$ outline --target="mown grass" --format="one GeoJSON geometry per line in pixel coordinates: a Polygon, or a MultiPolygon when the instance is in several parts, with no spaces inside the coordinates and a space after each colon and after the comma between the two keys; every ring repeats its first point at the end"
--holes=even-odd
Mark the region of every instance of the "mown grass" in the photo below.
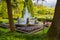
{"type": "Polygon", "coordinates": [[[10,30],[8,29],[0,28],[0,40],[46,40],[46,34],[48,30],[48,28],[46,28],[45,27],[44,32],[43,34],[43,30],[35,33],[33,34],[27,34],[15,32],[10,32],[10,30]]]}
{"type": "MultiPolygon", "coordinates": [[[[9,20],[7,19],[0,19],[0,21],[2,21],[4,23],[9,23],[9,20]]],[[[14,23],[16,23],[16,20],[14,20],[14,23]]]]}

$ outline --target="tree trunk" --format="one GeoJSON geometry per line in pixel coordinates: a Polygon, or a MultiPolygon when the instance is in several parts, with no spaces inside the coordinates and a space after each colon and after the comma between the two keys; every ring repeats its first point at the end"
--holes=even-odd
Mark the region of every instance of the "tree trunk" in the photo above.
{"type": "Polygon", "coordinates": [[[52,24],[47,34],[48,40],[60,40],[60,0],[57,0],[57,4],[56,4],[54,16],[52,24]]]}
{"type": "Polygon", "coordinates": [[[11,0],[6,0],[7,6],[8,14],[10,26],[10,30],[13,31],[15,31],[13,19],[12,12],[12,11],[11,7],[12,9],[11,4],[11,0]]]}

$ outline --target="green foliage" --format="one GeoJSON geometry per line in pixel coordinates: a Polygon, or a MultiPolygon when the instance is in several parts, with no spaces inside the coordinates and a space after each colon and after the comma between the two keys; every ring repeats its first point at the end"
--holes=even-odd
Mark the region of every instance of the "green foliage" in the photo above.
{"type": "Polygon", "coordinates": [[[0,18],[2,14],[2,12],[1,14],[2,6],[0,2],[0,18]]]}
{"type": "MultiPolygon", "coordinates": [[[[32,16],[34,16],[33,6],[32,1],[33,0],[25,0],[24,7],[25,9],[26,5],[30,14],[31,13],[32,16]]],[[[24,10],[23,9],[23,11],[24,11],[24,10]]]]}
{"type": "Polygon", "coordinates": [[[15,0],[17,1],[12,1],[12,4],[13,16],[15,18],[19,16],[21,17],[21,16],[23,9],[24,4],[23,0],[15,0]]]}
{"type": "MultiPolygon", "coordinates": [[[[33,5],[32,2],[32,0],[26,0],[26,2],[25,2],[22,0],[11,0],[12,8],[13,18],[17,18],[19,15],[20,17],[25,14],[24,13],[23,10],[24,12],[24,7],[27,6],[28,8],[29,14],[30,12],[32,16],[36,16],[42,14],[42,15],[46,15],[47,12],[48,14],[53,15],[54,13],[54,8],[49,8],[42,5],[38,6],[40,7],[36,6],[36,4],[33,5]],[[36,13],[38,14],[35,14],[36,13]]],[[[2,16],[4,18],[8,18],[7,11],[6,1],[5,3],[6,0],[2,0],[2,2],[0,4],[0,16],[2,16]]]]}
{"type": "Polygon", "coordinates": [[[38,18],[37,17],[38,21],[42,21],[46,20],[47,21],[52,22],[52,19],[48,19],[42,18],[38,18]]]}
{"type": "Polygon", "coordinates": [[[33,9],[34,9],[34,13],[45,15],[47,14],[45,13],[53,15],[54,13],[54,8],[52,8],[46,7],[42,5],[38,6],[35,5],[37,4],[34,4],[33,9]]]}
{"type": "Polygon", "coordinates": [[[1,6],[2,4],[1,11],[1,15],[3,18],[7,18],[8,17],[7,10],[7,6],[5,1],[2,1],[1,6]]]}
{"type": "Polygon", "coordinates": [[[3,23],[1,20],[0,23],[3,23]]]}

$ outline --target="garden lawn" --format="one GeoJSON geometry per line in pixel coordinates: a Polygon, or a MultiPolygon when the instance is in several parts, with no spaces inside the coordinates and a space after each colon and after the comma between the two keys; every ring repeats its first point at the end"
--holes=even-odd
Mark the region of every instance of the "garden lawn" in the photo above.
{"type": "MultiPolygon", "coordinates": [[[[9,20],[7,19],[0,19],[0,21],[2,21],[4,23],[9,23],[9,20]]],[[[14,20],[14,23],[16,23],[16,20],[14,20]]]]}
{"type": "Polygon", "coordinates": [[[48,28],[46,28],[45,27],[44,32],[43,34],[43,30],[35,33],[33,34],[27,34],[15,32],[10,32],[10,30],[8,29],[0,28],[0,40],[46,40],[46,34],[48,30],[48,28]]]}

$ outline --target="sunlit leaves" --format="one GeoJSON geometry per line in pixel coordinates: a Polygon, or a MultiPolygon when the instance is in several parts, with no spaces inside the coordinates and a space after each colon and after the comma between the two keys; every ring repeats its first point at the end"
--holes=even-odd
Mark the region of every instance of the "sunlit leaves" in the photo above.
{"type": "Polygon", "coordinates": [[[25,1],[25,6],[27,6],[29,13],[31,13],[33,17],[34,12],[33,11],[33,7],[32,0],[25,0],[26,2],[25,1]]]}
{"type": "Polygon", "coordinates": [[[2,4],[1,11],[2,14],[0,15],[4,18],[7,18],[8,17],[7,12],[7,6],[5,1],[2,1],[1,6],[2,4]]]}

